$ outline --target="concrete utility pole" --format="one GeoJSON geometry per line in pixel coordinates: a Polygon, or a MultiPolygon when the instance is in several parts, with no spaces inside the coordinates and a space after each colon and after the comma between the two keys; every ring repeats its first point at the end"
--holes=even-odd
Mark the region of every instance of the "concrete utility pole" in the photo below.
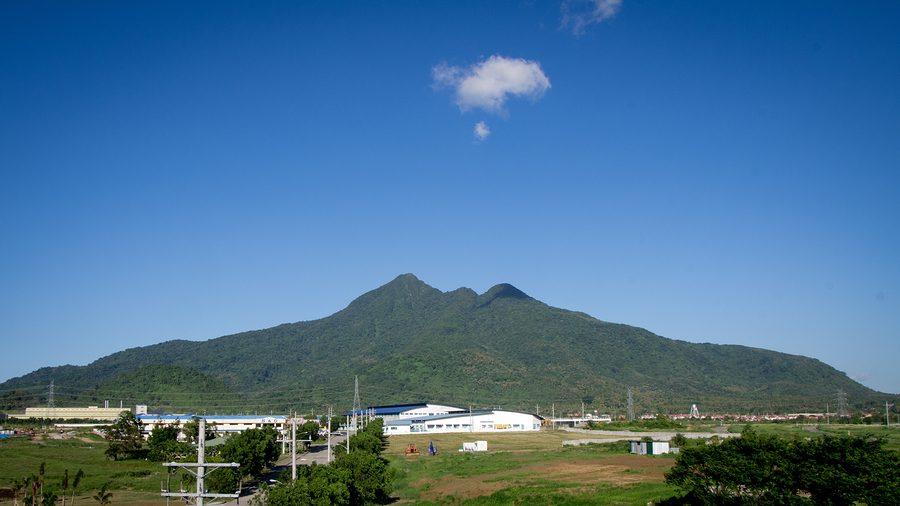
{"type": "Polygon", "coordinates": [[[197,447],[198,457],[198,463],[196,484],[197,488],[197,499],[196,506],[203,506],[203,501],[205,470],[205,436],[206,422],[205,418],[200,418],[199,423],[198,448],[197,447]]]}
{"type": "Polygon", "coordinates": [[[292,482],[295,482],[297,478],[296,471],[296,418],[292,416],[292,442],[291,446],[292,466],[292,482]]]}
{"type": "Polygon", "coordinates": [[[236,468],[240,465],[234,462],[230,463],[205,463],[205,438],[206,422],[205,418],[200,418],[199,423],[198,446],[198,459],[197,463],[180,463],[174,462],[164,463],[163,466],[168,467],[181,467],[196,477],[196,493],[191,493],[184,491],[177,493],[172,493],[167,490],[160,494],[165,497],[178,497],[195,506],[202,506],[204,503],[204,498],[239,498],[240,493],[226,494],[214,494],[206,492],[204,482],[205,476],[220,467],[231,467],[236,468]],[[190,470],[189,467],[197,467],[196,472],[190,470]],[[207,473],[207,468],[213,469],[207,473]]]}
{"type": "Polygon", "coordinates": [[[327,464],[330,464],[331,460],[331,421],[333,410],[332,406],[328,408],[327,423],[327,464]]]}

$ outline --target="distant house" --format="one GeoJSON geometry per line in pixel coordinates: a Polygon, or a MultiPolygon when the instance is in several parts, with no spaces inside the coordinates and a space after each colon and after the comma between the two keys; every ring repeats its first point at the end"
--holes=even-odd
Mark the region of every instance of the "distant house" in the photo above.
{"type": "Polygon", "coordinates": [[[630,453],[641,455],[658,455],[668,453],[670,452],[669,442],[664,441],[660,442],[656,441],[630,441],[630,453]]]}

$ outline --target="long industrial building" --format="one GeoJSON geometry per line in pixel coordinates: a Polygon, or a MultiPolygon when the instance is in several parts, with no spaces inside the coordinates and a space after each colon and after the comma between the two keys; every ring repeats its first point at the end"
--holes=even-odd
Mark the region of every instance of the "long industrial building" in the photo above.
{"type": "Polygon", "coordinates": [[[89,406],[87,407],[32,407],[26,408],[25,414],[8,414],[10,418],[26,419],[31,418],[40,418],[63,419],[67,420],[76,419],[87,419],[107,421],[115,421],[123,411],[131,411],[131,408],[101,408],[97,406],[89,406]]]}
{"type": "Polygon", "coordinates": [[[217,436],[225,436],[242,432],[249,429],[255,428],[272,427],[279,431],[285,428],[288,418],[281,415],[267,415],[263,416],[247,415],[195,415],[191,414],[181,415],[167,415],[140,414],[135,417],[143,422],[143,433],[148,436],[154,428],[176,424],[183,428],[186,423],[191,421],[194,416],[205,419],[208,427],[215,423],[214,430],[217,436]]]}
{"type": "MultiPolygon", "coordinates": [[[[393,435],[462,432],[495,432],[538,431],[544,419],[537,414],[501,409],[479,410],[469,410],[464,408],[446,405],[426,403],[377,406],[367,408],[356,414],[361,416],[372,415],[384,419],[384,434],[389,436],[393,435]]],[[[354,412],[347,412],[344,416],[352,416],[354,412]]]]}

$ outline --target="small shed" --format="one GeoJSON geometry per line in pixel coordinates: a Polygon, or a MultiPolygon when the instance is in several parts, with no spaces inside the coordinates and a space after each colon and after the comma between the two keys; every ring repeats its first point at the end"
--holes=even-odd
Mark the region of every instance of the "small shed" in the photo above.
{"type": "Polygon", "coordinates": [[[670,453],[669,442],[645,441],[630,441],[630,453],[641,455],[658,455],[668,453],[670,453]]]}

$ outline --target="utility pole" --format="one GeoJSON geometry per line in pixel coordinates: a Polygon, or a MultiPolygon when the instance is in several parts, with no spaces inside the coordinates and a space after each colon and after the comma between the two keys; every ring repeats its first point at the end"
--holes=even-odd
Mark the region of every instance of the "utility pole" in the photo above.
{"type": "Polygon", "coordinates": [[[196,485],[197,499],[196,506],[203,506],[203,501],[205,470],[205,436],[206,422],[205,418],[200,418],[199,423],[198,446],[197,450],[198,454],[198,462],[196,485]]]}
{"type": "Polygon", "coordinates": [[[885,415],[887,427],[890,427],[889,410],[889,408],[894,406],[894,404],[890,404],[889,406],[887,401],[885,401],[886,408],[885,409],[885,415]]]}
{"type": "Polygon", "coordinates": [[[191,493],[183,491],[179,493],[172,493],[167,490],[160,494],[165,497],[179,497],[187,502],[196,506],[202,506],[204,498],[232,498],[236,499],[240,496],[239,492],[231,494],[220,494],[206,493],[204,483],[205,476],[220,467],[229,467],[236,468],[240,465],[234,462],[230,463],[205,463],[205,441],[206,419],[201,417],[199,421],[198,448],[198,459],[197,463],[180,463],[174,462],[164,463],[163,466],[168,467],[181,467],[188,472],[196,477],[196,493],[191,493]],[[189,467],[197,467],[196,472],[190,470],[189,467]],[[208,473],[207,468],[212,468],[208,473]],[[191,501],[192,497],[195,501],[191,501]]]}
{"type": "Polygon", "coordinates": [[[333,411],[333,407],[329,406],[328,410],[327,419],[327,464],[330,464],[331,460],[331,420],[333,411]]]}
{"type": "Polygon", "coordinates": [[[296,418],[292,416],[291,420],[292,424],[292,442],[291,446],[292,468],[292,483],[296,481],[297,477],[296,472],[296,418]]]}

